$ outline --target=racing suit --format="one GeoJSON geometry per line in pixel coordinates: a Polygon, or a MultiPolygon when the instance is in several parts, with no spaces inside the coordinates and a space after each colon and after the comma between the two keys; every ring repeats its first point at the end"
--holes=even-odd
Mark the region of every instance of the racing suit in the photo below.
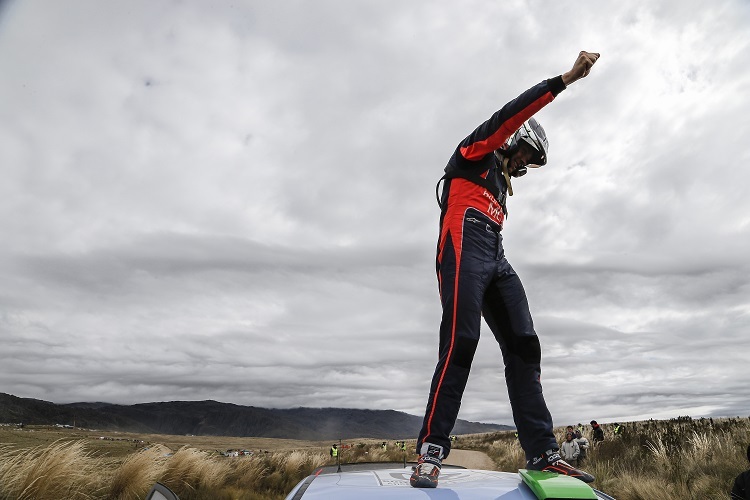
{"type": "Polygon", "coordinates": [[[425,442],[442,446],[445,458],[450,452],[450,435],[455,423],[479,338],[482,315],[497,340],[504,360],[506,383],[519,440],[528,458],[558,447],[552,429],[552,420],[544,399],[540,379],[541,351],[521,281],[505,258],[501,231],[506,214],[505,197],[508,187],[501,169],[501,160],[494,154],[521,125],[565,89],[562,77],[558,76],[535,85],[497,111],[459,144],[446,166],[446,178],[441,197],[440,233],[437,251],[436,268],[443,313],[440,327],[439,356],[431,384],[425,416],[417,443],[417,453],[425,442]],[[494,195],[486,186],[495,186],[494,195]]]}

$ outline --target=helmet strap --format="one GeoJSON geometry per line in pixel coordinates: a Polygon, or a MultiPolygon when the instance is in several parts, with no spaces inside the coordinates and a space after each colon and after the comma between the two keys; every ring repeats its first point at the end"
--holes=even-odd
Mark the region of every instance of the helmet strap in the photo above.
{"type": "Polygon", "coordinates": [[[509,157],[504,156],[502,160],[502,170],[504,178],[505,178],[508,189],[508,195],[511,196],[513,195],[513,191],[511,182],[510,177],[507,166],[509,161],[509,157]]]}

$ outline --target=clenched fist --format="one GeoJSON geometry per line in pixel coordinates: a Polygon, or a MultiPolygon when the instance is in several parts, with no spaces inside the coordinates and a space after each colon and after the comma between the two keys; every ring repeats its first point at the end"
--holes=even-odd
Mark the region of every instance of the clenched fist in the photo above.
{"type": "Polygon", "coordinates": [[[600,56],[600,54],[591,52],[581,51],[578,56],[571,70],[561,75],[566,86],[588,75],[592,67],[600,56]]]}

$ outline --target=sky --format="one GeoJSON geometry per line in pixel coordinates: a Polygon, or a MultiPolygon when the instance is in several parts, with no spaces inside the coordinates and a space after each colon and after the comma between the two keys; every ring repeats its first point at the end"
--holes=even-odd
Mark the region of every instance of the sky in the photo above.
{"type": "MultiPolygon", "coordinates": [[[[580,49],[602,54],[589,76],[571,85],[536,115],[550,139],[549,164],[515,181],[504,233],[505,254],[523,281],[542,346],[542,383],[554,424],[750,415],[750,261],[750,141],[750,3],[744,0],[599,1],[297,0],[200,2],[196,0],[65,1],[4,1],[0,12],[0,392],[60,403],[96,401],[124,404],[180,400],[212,400],[267,408],[340,407],[423,413],[437,354],[441,310],[434,264],[439,218],[434,187],[457,144],[495,111],[532,85],[570,70],[580,49]]],[[[500,350],[485,325],[458,418],[513,425],[500,350]]]]}

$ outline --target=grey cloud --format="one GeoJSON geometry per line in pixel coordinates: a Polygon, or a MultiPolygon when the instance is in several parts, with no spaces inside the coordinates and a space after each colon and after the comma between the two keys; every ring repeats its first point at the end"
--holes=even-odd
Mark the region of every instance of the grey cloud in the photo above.
{"type": "MultiPolygon", "coordinates": [[[[0,335],[4,344],[0,374],[5,392],[59,401],[102,400],[127,403],[179,399],[212,399],[259,406],[343,406],[423,412],[436,355],[440,308],[433,267],[438,218],[433,188],[457,142],[504,103],[534,83],[567,70],[580,48],[602,52],[592,77],[570,87],[538,115],[551,140],[550,165],[517,181],[504,234],[507,256],[524,281],[544,352],[543,383],[556,423],[652,416],[747,414],[743,375],[748,311],[746,158],[748,58],[747,7],[737,0],[707,9],[700,2],[634,3],[604,7],[591,0],[572,8],[563,1],[538,12],[508,4],[398,3],[282,2],[201,6],[164,2],[104,6],[75,1],[64,8],[25,2],[2,3],[0,61],[8,70],[0,85],[6,103],[0,123],[2,183],[0,187],[0,335]]],[[[511,423],[500,351],[485,328],[460,418],[511,423]]]]}

